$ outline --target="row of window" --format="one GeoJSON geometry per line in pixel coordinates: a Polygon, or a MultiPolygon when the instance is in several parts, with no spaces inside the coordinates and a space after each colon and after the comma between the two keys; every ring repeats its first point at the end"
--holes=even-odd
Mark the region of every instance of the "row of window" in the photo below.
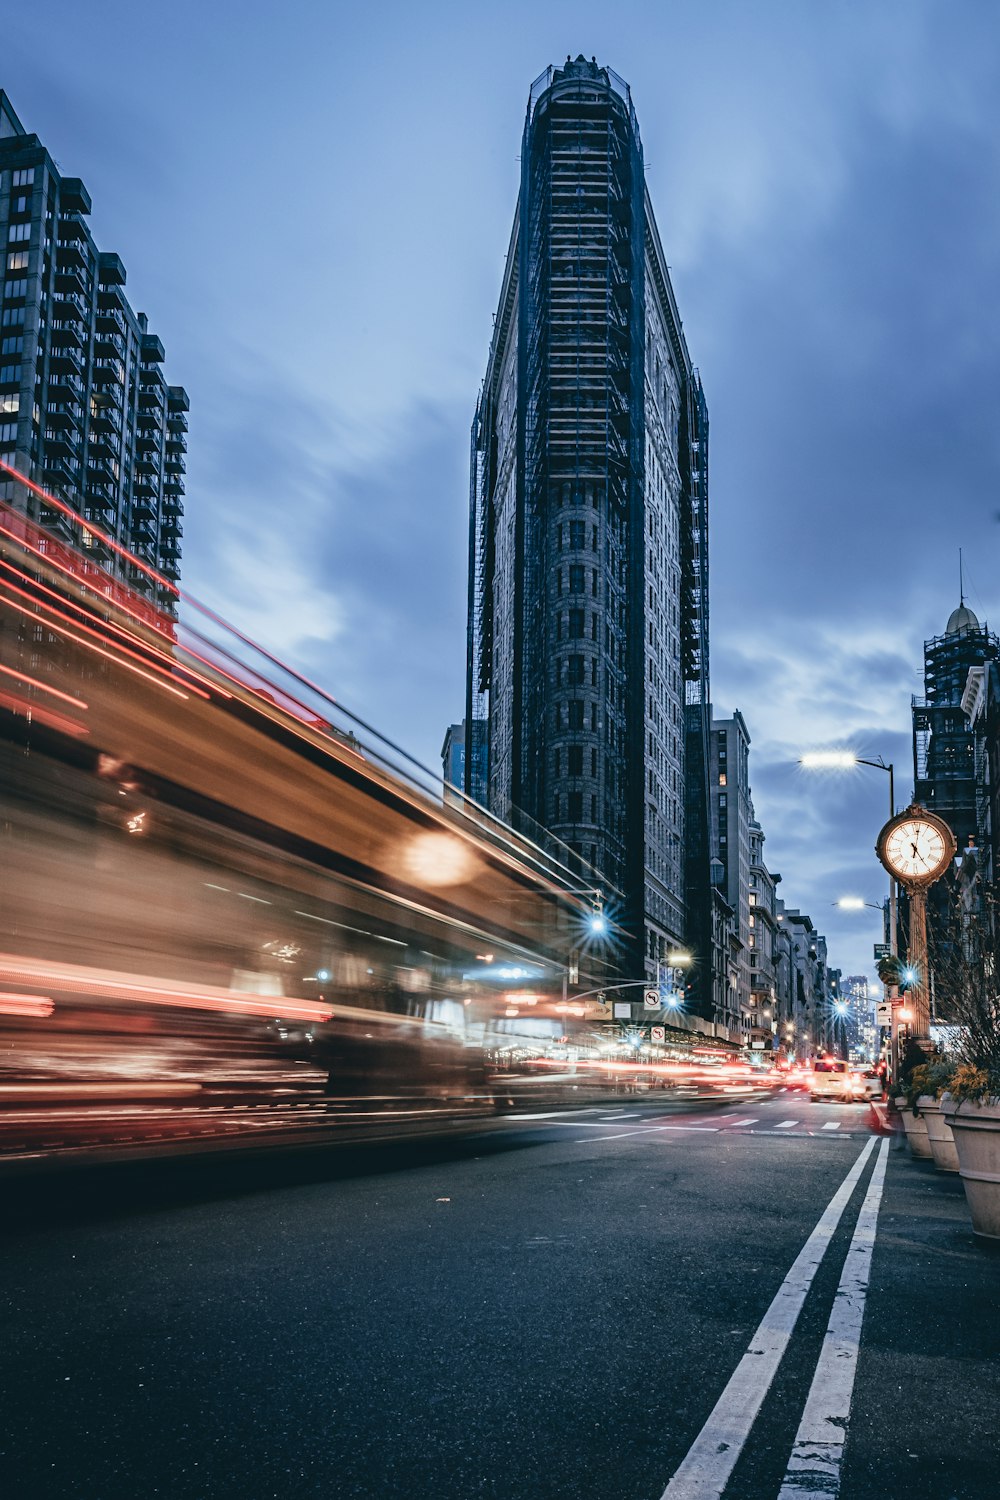
{"type": "MultiPolygon", "coordinates": [[[[565,773],[570,776],[582,776],[584,772],[584,747],[579,745],[571,745],[566,748],[566,760],[565,773]]],[[[556,778],[563,774],[563,751],[558,747],[554,753],[554,765],[556,778]]],[[[598,774],[598,753],[595,747],[590,749],[590,776],[596,778],[598,774]]]]}
{"type": "Polygon", "coordinates": [[[23,242],[30,239],[31,227],[30,221],[10,224],[8,232],[8,242],[13,243],[23,242]]]}
{"type": "MultiPolygon", "coordinates": [[[[571,564],[568,569],[567,584],[567,592],[572,593],[586,593],[586,568],[581,564],[571,564]]],[[[591,593],[593,597],[598,597],[598,577],[596,569],[590,569],[590,576],[591,593]]],[[[560,568],[557,572],[557,593],[562,595],[564,572],[560,568]]]]}
{"type": "Polygon", "coordinates": [[[28,186],[32,185],[34,181],[34,167],[17,169],[13,172],[12,185],[13,188],[28,186]]]}
{"type": "Polygon", "coordinates": [[[0,385],[20,382],[21,368],[19,364],[10,364],[12,365],[0,366],[0,385]]]}
{"type": "Polygon", "coordinates": [[[4,284],[3,294],[5,298],[13,299],[27,296],[28,282],[26,278],[8,279],[4,284]]]}
{"type": "MultiPolygon", "coordinates": [[[[578,791],[572,791],[566,794],[557,794],[555,798],[556,814],[556,822],[578,823],[582,822],[584,814],[584,802],[583,793],[578,791]]],[[[598,800],[596,794],[590,794],[590,822],[596,825],[598,818],[598,800]]]]}
{"type": "MultiPolygon", "coordinates": [[[[557,640],[583,638],[586,633],[586,611],[582,609],[571,609],[565,612],[560,611],[556,616],[557,628],[557,640]]],[[[592,641],[597,642],[599,638],[599,615],[595,612],[591,614],[590,627],[590,637],[592,641]]]]}
{"type": "MultiPolygon", "coordinates": [[[[558,547],[561,551],[564,546],[564,533],[569,549],[574,550],[583,550],[586,546],[586,524],[581,520],[574,520],[569,522],[567,527],[561,524],[557,527],[557,539],[558,547]]],[[[591,529],[591,551],[598,552],[598,528],[595,524],[591,529]]]]}
{"type": "Polygon", "coordinates": [[[7,272],[12,272],[27,269],[29,256],[27,251],[22,250],[18,251],[9,252],[7,256],[6,268],[7,272]]]}

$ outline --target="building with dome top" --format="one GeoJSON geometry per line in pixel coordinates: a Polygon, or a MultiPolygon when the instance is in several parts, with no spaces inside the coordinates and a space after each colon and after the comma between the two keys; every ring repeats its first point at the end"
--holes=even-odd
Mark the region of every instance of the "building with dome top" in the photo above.
{"type": "Polygon", "coordinates": [[[953,830],[960,850],[976,840],[976,793],[973,734],[962,705],[970,670],[1000,658],[1000,641],[962,599],[950,615],[944,634],[924,642],[924,698],[913,698],[912,707],[915,800],[943,817],[953,830]]]}

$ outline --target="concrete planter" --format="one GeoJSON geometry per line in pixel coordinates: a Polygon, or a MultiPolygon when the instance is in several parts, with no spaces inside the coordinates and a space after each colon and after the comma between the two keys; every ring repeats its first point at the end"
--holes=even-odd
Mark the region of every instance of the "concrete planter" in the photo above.
{"type": "Polygon", "coordinates": [[[956,1105],[946,1092],[941,1099],[942,1113],[952,1129],[959,1162],[959,1169],[972,1219],[974,1232],[981,1237],[1000,1241],[1000,1101],[964,1101],[956,1105]]]}
{"type": "Polygon", "coordinates": [[[931,1159],[932,1154],[929,1142],[926,1122],[921,1115],[915,1115],[903,1096],[899,1096],[895,1102],[902,1121],[911,1154],[917,1158],[931,1159]]]}
{"type": "Polygon", "coordinates": [[[939,1170],[955,1173],[959,1172],[959,1161],[952,1130],[943,1114],[940,1102],[932,1096],[919,1096],[917,1103],[920,1114],[926,1125],[929,1146],[935,1165],[939,1170]]]}

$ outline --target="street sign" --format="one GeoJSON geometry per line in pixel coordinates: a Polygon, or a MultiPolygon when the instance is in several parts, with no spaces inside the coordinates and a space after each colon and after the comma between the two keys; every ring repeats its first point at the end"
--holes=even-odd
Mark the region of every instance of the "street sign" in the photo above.
{"type": "Polygon", "coordinates": [[[645,989],[643,997],[644,1008],[647,1010],[660,1010],[662,1003],[658,989],[645,989]]]}
{"type": "Polygon", "coordinates": [[[876,943],[874,946],[874,957],[876,961],[891,956],[891,945],[884,943],[876,943]]]}
{"type": "Polygon", "coordinates": [[[765,1046],[765,1042],[762,1040],[753,1040],[751,1043],[751,1050],[764,1050],[765,1046]]]}
{"type": "Polygon", "coordinates": [[[663,1043],[665,1040],[665,1027],[661,1026],[653,1026],[651,1029],[651,1040],[654,1042],[663,1043]]]}
{"type": "Polygon", "coordinates": [[[614,1019],[630,1020],[632,1011],[631,1002],[620,1002],[616,1001],[614,1004],[614,1019]]]}
{"type": "Polygon", "coordinates": [[[888,1002],[881,1002],[876,1005],[876,1024],[881,1027],[883,1026],[887,1027],[892,1024],[892,1005],[888,1002]]]}

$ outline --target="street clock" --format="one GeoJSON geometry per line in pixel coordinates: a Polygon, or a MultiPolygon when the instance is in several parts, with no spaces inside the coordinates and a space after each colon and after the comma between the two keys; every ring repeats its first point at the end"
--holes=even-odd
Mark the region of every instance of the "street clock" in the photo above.
{"type": "Polygon", "coordinates": [[[957,844],[951,829],[943,819],[917,804],[912,804],[909,808],[888,821],[881,831],[876,846],[878,858],[891,876],[909,889],[933,885],[944,873],[956,856],[957,844]]]}

